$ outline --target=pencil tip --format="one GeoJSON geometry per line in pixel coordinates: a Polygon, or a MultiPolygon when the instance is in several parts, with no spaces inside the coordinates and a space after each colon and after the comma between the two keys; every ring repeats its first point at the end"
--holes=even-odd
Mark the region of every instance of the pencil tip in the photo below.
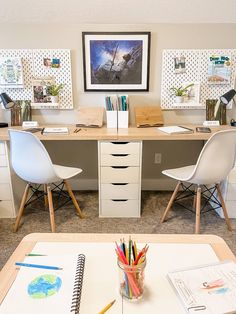
{"type": "Polygon", "coordinates": [[[110,303],[113,305],[115,303],[116,299],[115,299],[110,303]]]}

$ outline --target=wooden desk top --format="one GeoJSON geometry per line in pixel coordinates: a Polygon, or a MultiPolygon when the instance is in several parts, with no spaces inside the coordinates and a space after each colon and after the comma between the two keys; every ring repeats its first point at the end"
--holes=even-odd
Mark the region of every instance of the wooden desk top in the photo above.
{"type": "MultiPolygon", "coordinates": [[[[222,130],[223,130],[234,128],[228,125],[222,125],[215,127],[211,127],[212,132],[210,133],[200,133],[195,131],[194,133],[186,134],[168,134],[158,130],[157,127],[144,128],[130,127],[127,129],[119,129],[118,132],[118,136],[119,140],[174,140],[205,140],[209,139],[212,134],[222,130]]],[[[194,130],[195,130],[197,126],[203,126],[201,125],[186,125],[182,124],[180,125],[185,126],[194,130]]]]}
{"type": "MultiPolygon", "coordinates": [[[[119,241],[121,237],[128,238],[129,234],[92,234],[82,233],[80,234],[76,233],[72,234],[66,233],[33,233],[35,234],[30,234],[23,239],[5,265],[0,273],[0,303],[1,303],[15,278],[16,278],[17,272],[15,265],[15,261],[23,261],[25,254],[30,253],[37,242],[110,242],[119,241]]],[[[151,243],[175,243],[210,244],[220,260],[228,259],[236,262],[236,258],[222,238],[214,235],[204,235],[160,234],[135,234],[131,237],[138,242],[151,243]]]]}
{"type": "MultiPolygon", "coordinates": [[[[190,134],[169,134],[159,131],[156,127],[144,128],[130,127],[127,129],[112,129],[104,127],[98,128],[76,128],[82,130],[77,133],[73,133],[76,127],[71,125],[42,125],[41,128],[46,127],[68,127],[69,131],[69,134],[56,134],[42,135],[40,132],[34,133],[41,140],[66,140],[64,141],[73,140],[123,140],[127,141],[132,140],[194,140],[206,140],[214,133],[221,130],[231,129],[232,127],[228,125],[224,125],[216,127],[211,127],[212,133],[199,133],[195,132],[190,134]]],[[[0,140],[9,140],[8,132],[8,128],[0,128],[0,140]]],[[[182,125],[194,129],[199,125],[182,125]]],[[[22,127],[18,126],[19,127],[14,126],[9,128],[22,130],[22,127]]]]}
{"type": "MultiPolygon", "coordinates": [[[[117,129],[110,129],[105,127],[97,128],[81,128],[70,125],[43,125],[39,127],[41,128],[46,127],[68,127],[69,131],[69,134],[53,134],[43,135],[39,132],[33,133],[34,134],[41,140],[66,140],[64,141],[73,140],[117,140],[117,129]],[[74,133],[75,128],[76,129],[81,129],[78,133],[74,133]]],[[[9,140],[8,129],[8,128],[0,128],[0,140],[9,140]]],[[[16,126],[12,127],[8,127],[14,129],[22,130],[24,129],[20,126],[16,126]]]]}

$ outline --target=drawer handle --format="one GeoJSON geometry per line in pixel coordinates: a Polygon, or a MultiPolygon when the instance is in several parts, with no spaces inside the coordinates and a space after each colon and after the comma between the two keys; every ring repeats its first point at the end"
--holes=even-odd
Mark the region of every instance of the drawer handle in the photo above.
{"type": "Polygon", "coordinates": [[[113,144],[119,144],[117,145],[121,144],[122,145],[130,143],[128,142],[110,142],[113,144]]]}
{"type": "Polygon", "coordinates": [[[130,167],[128,166],[111,166],[112,168],[117,169],[124,169],[130,167]]]}
{"type": "Polygon", "coordinates": [[[127,199],[112,199],[112,201],[117,202],[125,202],[129,200],[127,199]]]}
{"type": "Polygon", "coordinates": [[[116,186],[123,185],[128,185],[128,183],[111,183],[111,184],[116,186]]]}
{"type": "Polygon", "coordinates": [[[112,156],[117,157],[125,157],[129,155],[130,154],[111,154],[112,156]]]}

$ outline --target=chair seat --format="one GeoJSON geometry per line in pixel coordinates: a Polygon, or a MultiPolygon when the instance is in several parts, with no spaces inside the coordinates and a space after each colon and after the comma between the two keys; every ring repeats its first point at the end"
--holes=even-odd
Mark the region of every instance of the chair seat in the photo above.
{"type": "Polygon", "coordinates": [[[54,169],[59,179],[65,180],[75,176],[82,172],[82,169],[79,168],[69,167],[58,165],[53,164],[54,169]]]}
{"type": "Polygon", "coordinates": [[[179,181],[184,181],[186,182],[191,179],[193,172],[195,168],[195,165],[191,165],[189,166],[181,167],[179,168],[169,169],[162,171],[163,174],[168,176],[179,181]]]}

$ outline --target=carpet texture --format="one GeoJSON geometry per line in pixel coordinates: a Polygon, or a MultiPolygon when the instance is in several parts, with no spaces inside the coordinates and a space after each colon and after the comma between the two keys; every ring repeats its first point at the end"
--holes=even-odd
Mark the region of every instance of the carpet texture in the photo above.
{"type": "MultiPolygon", "coordinates": [[[[189,234],[194,233],[195,218],[194,214],[176,205],[171,212],[168,219],[165,223],[161,224],[160,219],[171,196],[171,192],[166,192],[146,191],[142,192],[142,214],[141,218],[98,218],[98,192],[83,191],[75,194],[78,200],[81,208],[86,217],[85,219],[80,219],[76,214],[73,204],[69,203],[64,207],[59,209],[55,212],[56,228],[56,232],[71,233],[139,233],[162,234],[170,233],[185,234],[189,234]]],[[[15,219],[0,219],[0,269],[2,267],[25,235],[36,232],[50,232],[49,212],[43,208],[42,204],[38,203],[38,208],[27,208],[24,215],[19,229],[17,233],[13,233],[12,229],[15,219]]],[[[214,234],[223,238],[236,255],[236,219],[231,219],[233,232],[229,232],[226,227],[225,221],[218,216],[213,210],[201,216],[201,234],[214,234]]]]}

